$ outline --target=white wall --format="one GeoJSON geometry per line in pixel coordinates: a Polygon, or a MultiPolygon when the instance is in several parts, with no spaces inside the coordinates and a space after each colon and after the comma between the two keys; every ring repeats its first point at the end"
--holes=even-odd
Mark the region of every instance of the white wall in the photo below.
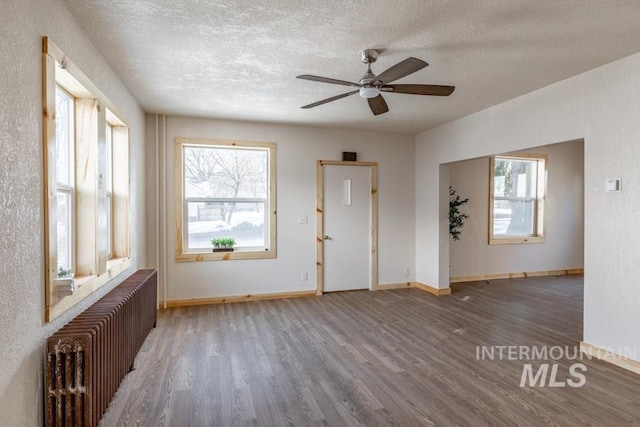
{"type": "Polygon", "coordinates": [[[145,263],[144,230],[142,225],[143,193],[144,155],[144,115],[134,99],[88,40],[60,0],[3,0],[0,15],[0,143],[0,292],[0,341],[2,349],[0,359],[0,426],[38,426],[43,424],[43,367],[45,339],[115,285],[118,278],[48,325],[44,321],[44,279],[42,125],[42,36],[48,35],[97,85],[121,110],[131,126],[131,220],[133,269],[145,263]]]}
{"type": "Polygon", "coordinates": [[[637,215],[640,210],[640,167],[639,122],[640,112],[640,53],[631,56],[420,134],[416,138],[416,255],[418,262],[417,281],[446,287],[446,281],[436,282],[447,274],[441,274],[439,259],[449,253],[449,240],[439,238],[438,191],[447,189],[439,182],[438,165],[451,162],[570,140],[584,139],[585,172],[585,213],[584,258],[585,278],[584,341],[597,346],[616,348],[623,346],[635,347],[636,357],[640,361],[640,334],[637,329],[640,324],[640,285],[637,272],[640,237],[637,215]],[[622,177],[622,193],[604,193],[604,180],[611,177],[622,177]]]}
{"type": "Polygon", "coordinates": [[[486,157],[453,163],[449,165],[449,182],[461,197],[470,198],[469,203],[460,209],[470,216],[462,231],[461,240],[457,241],[449,240],[450,274],[451,278],[495,274],[531,272],[583,268],[584,190],[583,157],[583,142],[580,140],[525,150],[529,153],[548,154],[548,174],[545,210],[545,239],[544,243],[507,245],[488,245],[489,219],[489,191],[490,159],[486,157]]]}
{"type": "MultiPolygon", "coordinates": [[[[168,240],[164,248],[167,254],[167,300],[311,290],[316,288],[316,160],[340,160],[342,151],[356,151],[359,160],[379,162],[379,283],[399,283],[413,280],[415,258],[413,189],[414,183],[413,163],[414,139],[411,135],[374,132],[367,132],[177,117],[167,117],[167,140],[162,142],[166,149],[166,162],[161,161],[166,178],[167,199],[162,214],[166,214],[168,240]],[[216,261],[175,263],[174,204],[180,202],[173,200],[173,155],[174,137],[187,137],[277,142],[277,259],[216,261]],[[308,215],[308,225],[297,224],[298,215],[308,215]],[[301,273],[306,271],[309,275],[308,281],[301,281],[301,273]],[[409,267],[412,275],[405,277],[405,271],[409,267]]],[[[155,128],[156,116],[148,116],[148,158],[155,158],[155,128]]],[[[148,174],[148,205],[155,204],[156,178],[148,174]]],[[[156,223],[149,218],[148,235],[156,234],[156,223]]]]}

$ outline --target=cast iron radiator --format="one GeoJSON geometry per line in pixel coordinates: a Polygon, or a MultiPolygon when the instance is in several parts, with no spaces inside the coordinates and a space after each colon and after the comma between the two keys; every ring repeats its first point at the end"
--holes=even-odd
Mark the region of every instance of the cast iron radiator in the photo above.
{"type": "Polygon", "coordinates": [[[151,329],[156,326],[157,312],[157,272],[153,270],[139,270],[47,339],[46,350],[45,383],[45,422],[47,426],[97,426],[124,377],[133,367],[135,357],[151,329]]]}

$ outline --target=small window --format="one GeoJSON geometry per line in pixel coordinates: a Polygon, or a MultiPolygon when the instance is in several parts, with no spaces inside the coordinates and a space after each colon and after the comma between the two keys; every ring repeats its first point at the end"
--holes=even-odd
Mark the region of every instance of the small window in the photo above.
{"type": "Polygon", "coordinates": [[[518,243],[539,243],[544,241],[544,205],[546,189],[546,177],[547,157],[540,155],[509,155],[491,157],[490,230],[489,244],[518,243]]]}
{"type": "Polygon", "coordinates": [[[180,193],[181,204],[176,216],[179,222],[176,260],[180,261],[255,258],[275,258],[275,144],[176,138],[176,188],[180,193]],[[232,238],[235,242],[232,253],[213,253],[212,239],[232,238]]]}

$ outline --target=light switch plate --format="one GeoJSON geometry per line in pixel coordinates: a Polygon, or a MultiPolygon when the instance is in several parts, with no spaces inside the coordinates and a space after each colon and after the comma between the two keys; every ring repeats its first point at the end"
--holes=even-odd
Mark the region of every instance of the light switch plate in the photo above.
{"type": "Polygon", "coordinates": [[[307,215],[299,215],[298,218],[298,224],[307,224],[307,215]]]}
{"type": "Polygon", "coordinates": [[[621,190],[621,179],[619,178],[607,178],[605,181],[605,191],[608,192],[620,192],[621,190]]]}

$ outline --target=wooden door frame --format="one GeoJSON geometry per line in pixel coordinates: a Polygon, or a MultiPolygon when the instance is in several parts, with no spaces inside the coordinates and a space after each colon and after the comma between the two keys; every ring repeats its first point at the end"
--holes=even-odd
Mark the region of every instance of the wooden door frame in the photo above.
{"type": "Polygon", "coordinates": [[[316,213],[317,234],[316,238],[317,248],[317,259],[316,292],[318,296],[324,294],[324,183],[324,175],[323,166],[328,165],[345,166],[370,167],[370,186],[371,190],[370,201],[370,227],[371,237],[370,242],[371,246],[370,255],[370,282],[369,289],[374,291],[378,289],[378,258],[377,251],[378,229],[378,162],[366,162],[358,161],[354,162],[344,161],[318,160],[316,168],[317,176],[316,213]]]}

